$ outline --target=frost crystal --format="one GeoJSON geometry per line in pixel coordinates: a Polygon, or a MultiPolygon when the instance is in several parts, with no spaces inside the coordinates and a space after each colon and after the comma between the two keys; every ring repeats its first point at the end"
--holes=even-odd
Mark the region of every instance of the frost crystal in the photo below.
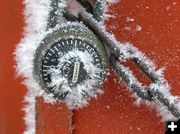
{"type": "Polygon", "coordinates": [[[135,30],[137,31],[141,31],[142,30],[142,26],[138,25],[136,25],[135,30]]]}
{"type": "Polygon", "coordinates": [[[95,92],[101,93],[102,91],[99,89],[96,90],[94,86],[92,86],[99,82],[96,80],[101,79],[98,74],[101,72],[101,68],[99,68],[93,64],[94,62],[91,55],[86,51],[84,52],[82,52],[78,50],[72,50],[67,53],[58,60],[60,60],[57,66],[57,68],[53,68],[49,70],[49,72],[51,75],[52,82],[50,84],[51,87],[55,87],[54,88],[53,90],[58,92],[60,86],[61,88],[61,93],[69,92],[66,97],[64,101],[69,105],[69,108],[73,108],[82,107],[82,106],[87,104],[87,101],[85,97],[84,99],[84,95],[87,95],[87,97],[94,97],[95,92]],[[85,71],[86,70],[89,77],[86,81],[82,83],[77,85],[78,86],[71,88],[73,87],[69,86],[68,79],[63,76],[61,76],[62,73],[60,67],[61,69],[63,64],[64,66],[64,62],[68,62],[70,58],[71,59],[75,57],[77,57],[79,61],[83,63],[84,67],[85,71]]]}

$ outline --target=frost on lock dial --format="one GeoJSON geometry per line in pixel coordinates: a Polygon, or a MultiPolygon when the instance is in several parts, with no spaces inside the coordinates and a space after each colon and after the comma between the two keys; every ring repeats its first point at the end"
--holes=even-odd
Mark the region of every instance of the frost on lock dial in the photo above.
{"type": "Polygon", "coordinates": [[[87,103],[87,101],[90,97],[94,97],[97,93],[101,91],[100,88],[106,77],[107,69],[107,55],[104,47],[95,35],[87,28],[81,24],[75,24],[74,23],[67,25],[63,26],[59,29],[54,31],[50,36],[48,35],[38,49],[35,55],[34,66],[34,72],[36,79],[39,83],[42,88],[46,93],[51,94],[56,98],[64,101],[71,107],[79,107],[87,103]],[[52,41],[52,37],[54,38],[52,41]]]}

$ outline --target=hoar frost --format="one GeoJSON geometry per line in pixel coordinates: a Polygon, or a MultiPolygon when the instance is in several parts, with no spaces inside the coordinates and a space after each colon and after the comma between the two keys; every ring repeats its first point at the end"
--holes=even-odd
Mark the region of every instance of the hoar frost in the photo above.
{"type": "Polygon", "coordinates": [[[75,50],[70,51],[61,57],[59,57],[59,62],[56,68],[53,68],[49,69],[49,73],[51,76],[51,81],[49,86],[54,88],[52,90],[60,94],[67,93],[68,93],[64,100],[69,106],[69,108],[74,108],[81,107],[84,105],[86,105],[88,100],[84,97],[85,95],[89,98],[90,97],[96,97],[94,96],[96,92],[100,93],[102,92],[100,88],[95,87],[93,86],[100,82],[100,72],[102,72],[101,68],[99,66],[99,68],[95,65],[91,54],[90,54],[86,51],[83,52],[75,49],[75,50]],[[71,87],[71,85],[69,85],[69,82],[68,78],[67,78],[62,75],[63,73],[61,69],[64,64],[74,57],[76,57],[84,66],[84,68],[87,72],[89,78],[88,78],[82,83],[78,84],[75,86],[71,87]]]}

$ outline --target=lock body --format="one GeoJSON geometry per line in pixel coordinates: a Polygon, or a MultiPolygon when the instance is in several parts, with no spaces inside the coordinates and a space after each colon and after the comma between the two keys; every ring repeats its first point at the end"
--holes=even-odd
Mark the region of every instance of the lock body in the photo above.
{"type": "Polygon", "coordinates": [[[53,95],[57,99],[63,100],[70,105],[77,106],[82,104],[80,103],[85,103],[91,97],[95,96],[96,93],[100,91],[101,86],[103,83],[106,77],[108,65],[108,62],[106,50],[104,46],[95,34],[81,23],[76,23],[72,22],[72,23],[65,24],[61,26],[46,36],[42,41],[35,54],[34,65],[34,77],[38,82],[42,89],[46,91],[46,93],[53,95]]]}

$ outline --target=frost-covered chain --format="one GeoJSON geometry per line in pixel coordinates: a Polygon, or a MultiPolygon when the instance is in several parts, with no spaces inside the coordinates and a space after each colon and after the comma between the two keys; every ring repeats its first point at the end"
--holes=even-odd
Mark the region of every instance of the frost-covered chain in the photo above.
{"type": "Polygon", "coordinates": [[[47,27],[46,28],[47,30],[51,28],[54,28],[58,23],[58,21],[60,16],[59,12],[60,14],[59,9],[59,0],[51,0],[50,9],[48,19],[47,27]]]}
{"type": "MultiPolygon", "coordinates": [[[[66,18],[67,21],[77,21],[78,19],[78,18],[69,12],[67,10],[67,0],[51,0],[49,15],[48,20],[47,26],[47,30],[51,28],[54,28],[58,23],[59,25],[60,19],[59,21],[61,15],[62,18],[62,16],[66,18]]],[[[89,0],[77,0],[86,10],[89,14],[90,12],[96,20],[97,21],[99,22],[103,20],[103,16],[105,7],[105,1],[101,0],[93,0],[93,5],[92,5],[87,1],[89,0]]]]}
{"type": "MultiPolygon", "coordinates": [[[[179,103],[175,104],[175,102],[170,102],[170,99],[163,92],[159,91],[158,87],[161,87],[166,88],[167,83],[166,82],[159,73],[156,72],[155,68],[151,68],[151,66],[147,63],[148,59],[143,55],[143,57],[137,55],[139,54],[142,55],[137,49],[130,45],[124,46],[117,41],[113,36],[107,33],[104,29],[105,29],[102,24],[97,22],[93,17],[93,16],[85,11],[81,11],[79,14],[79,18],[93,31],[94,31],[101,41],[105,43],[105,44],[110,50],[113,55],[111,55],[110,60],[111,63],[114,69],[128,86],[132,89],[132,91],[136,93],[136,95],[140,97],[141,99],[153,101],[158,101],[166,107],[172,114],[175,118],[179,119],[180,118],[180,114],[179,103]],[[139,81],[135,78],[130,70],[118,62],[126,59],[130,59],[135,62],[140,69],[149,77],[155,86],[150,86],[148,90],[145,90],[144,88],[139,81]]],[[[168,95],[171,97],[171,94],[168,95]]]]}

